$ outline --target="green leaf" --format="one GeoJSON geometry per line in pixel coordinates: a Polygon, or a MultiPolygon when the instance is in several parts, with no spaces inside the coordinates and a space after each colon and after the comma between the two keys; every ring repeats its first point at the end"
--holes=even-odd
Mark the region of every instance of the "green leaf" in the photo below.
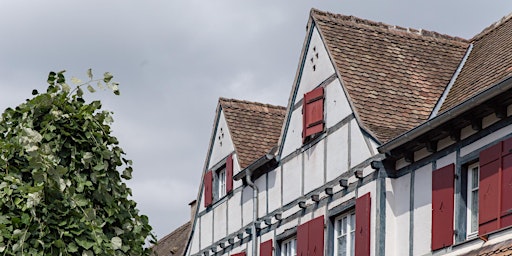
{"type": "Polygon", "coordinates": [[[125,168],[122,174],[122,177],[125,179],[129,180],[132,178],[132,174],[133,170],[132,167],[129,167],[125,168]]]}
{"type": "Polygon", "coordinates": [[[82,97],[83,96],[83,92],[81,88],[78,87],[77,91],[77,95],[78,97],[82,97]]]}
{"type": "Polygon", "coordinates": [[[113,237],[111,240],[111,244],[113,249],[116,250],[121,249],[122,245],[122,242],[121,238],[117,237],[113,237]]]}
{"type": "Polygon", "coordinates": [[[84,238],[80,237],[79,237],[75,239],[75,242],[81,247],[87,250],[89,250],[95,243],[84,238]]]}
{"type": "Polygon", "coordinates": [[[78,252],[78,246],[73,242],[72,242],[68,244],[67,247],[67,251],[72,253],[77,252],[78,252]]]}
{"type": "Polygon", "coordinates": [[[94,93],[96,90],[90,85],[88,85],[87,88],[89,91],[89,92],[94,93]]]}
{"type": "Polygon", "coordinates": [[[111,79],[112,81],[113,75],[109,72],[105,72],[104,75],[103,81],[106,83],[110,83],[111,79]]]}
{"type": "Polygon", "coordinates": [[[71,80],[72,83],[76,85],[79,85],[83,83],[82,80],[79,79],[75,77],[72,77],[71,80]]]}
{"type": "Polygon", "coordinates": [[[87,75],[90,80],[94,79],[93,78],[92,70],[90,67],[87,71],[87,75]]]}
{"type": "Polygon", "coordinates": [[[85,250],[82,254],[82,256],[94,256],[94,253],[92,251],[88,250],[86,252],[85,250]]]}

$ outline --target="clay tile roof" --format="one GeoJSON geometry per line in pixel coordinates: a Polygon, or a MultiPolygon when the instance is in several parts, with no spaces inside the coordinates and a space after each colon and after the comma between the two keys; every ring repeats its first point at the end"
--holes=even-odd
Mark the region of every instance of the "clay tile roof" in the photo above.
{"type": "Polygon", "coordinates": [[[277,145],[283,122],[285,115],[286,107],[232,99],[219,98],[219,104],[223,110],[238,157],[239,164],[242,169],[246,168],[250,164],[267,153],[277,145]]]}
{"type": "Polygon", "coordinates": [[[497,83],[512,75],[512,13],[510,15],[491,25],[471,40],[473,47],[460,73],[448,94],[440,110],[445,111],[491,87],[497,83]]]}
{"type": "Polygon", "coordinates": [[[158,241],[157,245],[152,248],[153,255],[163,256],[176,255],[183,255],[191,229],[191,223],[187,222],[158,241]]]}
{"type": "Polygon", "coordinates": [[[462,255],[463,256],[508,256],[512,255],[512,240],[507,240],[496,244],[487,246],[474,250],[462,255]]]}
{"type": "Polygon", "coordinates": [[[463,57],[468,45],[466,40],[429,31],[406,28],[379,23],[350,16],[339,15],[312,9],[311,15],[318,27],[330,54],[334,61],[340,76],[357,115],[365,128],[383,143],[411,129],[427,120],[438,99],[449,82],[459,63],[463,57]]]}

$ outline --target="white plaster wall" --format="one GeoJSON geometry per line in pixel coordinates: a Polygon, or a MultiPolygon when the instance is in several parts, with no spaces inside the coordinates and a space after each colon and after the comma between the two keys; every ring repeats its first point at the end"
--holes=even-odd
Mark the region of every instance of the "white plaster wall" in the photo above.
{"type": "Polygon", "coordinates": [[[414,157],[415,161],[422,159],[432,154],[426,150],[428,149],[426,149],[425,147],[419,150],[414,152],[414,157]]]}
{"type": "Polygon", "coordinates": [[[213,210],[214,214],[213,218],[214,218],[213,226],[214,225],[213,229],[214,233],[213,231],[214,236],[213,241],[217,241],[226,236],[227,228],[227,222],[226,218],[227,210],[227,202],[222,202],[224,203],[217,205],[213,210]]]}
{"type": "Polygon", "coordinates": [[[438,150],[444,149],[445,148],[455,143],[454,142],[448,135],[448,137],[441,139],[438,143],[438,150]]]}
{"type": "Polygon", "coordinates": [[[370,221],[371,225],[370,230],[371,235],[370,236],[370,255],[372,256],[376,256],[375,252],[376,226],[376,217],[377,219],[376,210],[377,205],[376,198],[376,181],[373,181],[369,183],[359,188],[358,187],[357,193],[358,197],[362,196],[367,193],[370,193],[371,201],[370,205],[371,209],[371,214],[370,221]]]}
{"type": "Polygon", "coordinates": [[[327,172],[326,173],[327,177],[326,178],[329,182],[343,173],[348,170],[348,127],[349,126],[345,125],[333,133],[329,135],[326,139],[327,146],[326,155],[327,160],[326,163],[327,172]]]}
{"type": "Polygon", "coordinates": [[[261,217],[266,215],[267,211],[267,196],[266,189],[267,191],[266,180],[266,175],[264,175],[260,177],[255,181],[255,184],[258,188],[258,217],[261,217]]]}
{"type": "Polygon", "coordinates": [[[282,159],[288,155],[293,152],[297,149],[302,147],[302,106],[301,106],[291,113],[290,122],[289,120],[288,129],[284,141],[281,157],[282,159]]]}
{"type": "Polygon", "coordinates": [[[268,212],[272,212],[281,206],[281,167],[279,167],[275,169],[275,170],[268,173],[268,212]]]}
{"type": "Polygon", "coordinates": [[[341,85],[338,78],[325,87],[325,92],[325,118],[326,128],[330,128],[348,116],[352,114],[352,111],[349,104],[341,85]]]}
{"type": "Polygon", "coordinates": [[[242,194],[242,226],[244,226],[252,222],[253,220],[253,201],[252,203],[253,193],[252,189],[251,187],[247,186],[243,189],[242,194]]]}
{"type": "Polygon", "coordinates": [[[364,136],[361,131],[355,119],[350,122],[351,128],[350,132],[351,146],[351,154],[350,152],[351,157],[350,161],[351,165],[350,167],[354,167],[370,157],[371,157],[371,153],[366,143],[364,136]]]}
{"type": "Polygon", "coordinates": [[[219,162],[228,155],[234,151],[234,147],[225,118],[223,111],[221,111],[219,118],[217,127],[215,131],[214,142],[212,146],[212,150],[209,161],[208,168],[210,168],[219,162]],[[219,131],[222,129],[222,132],[219,131]],[[220,135],[220,140],[219,138],[220,135]]]}
{"type": "Polygon", "coordinates": [[[350,200],[351,199],[355,198],[355,191],[351,191],[353,192],[348,193],[342,197],[333,201],[328,204],[328,210],[330,210],[339,205],[340,205],[345,202],[350,200]]]}
{"type": "Polygon", "coordinates": [[[472,129],[471,125],[470,125],[468,126],[467,126],[461,129],[460,134],[460,138],[463,139],[464,139],[476,133],[476,131],[472,129]]]}
{"type": "Polygon", "coordinates": [[[287,230],[297,226],[299,225],[298,218],[296,218],[292,220],[291,221],[284,224],[276,228],[276,235],[279,235],[283,233],[287,230]]]}
{"type": "Polygon", "coordinates": [[[212,244],[212,225],[213,215],[211,211],[200,217],[201,227],[201,232],[200,241],[201,249],[203,249],[212,244]]]}
{"type": "Polygon", "coordinates": [[[414,180],[414,220],[413,243],[414,244],[413,251],[413,255],[423,255],[430,252],[431,238],[432,205],[431,207],[432,197],[431,199],[432,191],[432,165],[429,164],[416,170],[414,180]]]}
{"type": "Polygon", "coordinates": [[[482,123],[482,128],[485,128],[495,123],[501,119],[497,118],[495,114],[494,113],[492,114],[487,116],[483,118],[482,123]]]}
{"type": "Polygon", "coordinates": [[[410,210],[409,212],[410,204],[410,183],[411,175],[408,174],[398,178],[390,180],[386,187],[386,199],[390,208],[387,212],[386,218],[390,220],[387,223],[393,233],[388,233],[388,225],[386,225],[386,253],[390,255],[409,255],[409,243],[404,241],[408,241],[410,230],[410,210]],[[387,250],[388,244],[391,250],[392,251],[387,250]]]}
{"type": "Polygon", "coordinates": [[[494,142],[499,140],[503,137],[511,133],[512,129],[512,125],[509,125],[487,136],[480,139],[469,145],[460,149],[460,155],[461,157],[473,152],[482,147],[489,144],[494,143],[494,142]]]}
{"type": "Polygon", "coordinates": [[[303,97],[304,93],[309,92],[330,76],[335,73],[334,68],[329,58],[326,50],[318,32],[314,26],[309,46],[307,50],[306,57],[300,80],[300,85],[298,89],[296,98],[295,103],[299,102],[303,97]],[[313,66],[315,66],[315,71],[313,70],[313,66]]]}
{"type": "MultiPolygon", "coordinates": [[[[238,161],[238,156],[237,154],[233,154],[233,176],[240,172],[241,171],[239,162],[238,161]]],[[[242,179],[238,180],[234,180],[233,178],[233,189],[237,188],[243,185],[243,183],[242,179]]]]}
{"type": "Polygon", "coordinates": [[[196,223],[196,228],[194,233],[193,234],[191,241],[190,247],[189,247],[187,255],[193,254],[199,252],[200,248],[199,250],[199,230],[198,228],[200,224],[198,223],[196,223]]]}
{"type": "Polygon", "coordinates": [[[454,152],[436,160],[436,169],[439,169],[448,165],[456,162],[456,153],[454,152]]]}
{"type": "Polygon", "coordinates": [[[242,227],[241,210],[241,199],[242,191],[238,191],[233,194],[228,203],[228,222],[227,220],[228,228],[228,235],[237,231],[242,227]]]}
{"type": "Polygon", "coordinates": [[[302,155],[298,155],[287,162],[282,166],[283,170],[283,206],[301,196],[302,178],[302,162],[301,164],[302,155]]]}
{"type": "Polygon", "coordinates": [[[304,195],[324,184],[324,140],[319,141],[319,142],[308,149],[303,153],[304,161],[304,195]]]}

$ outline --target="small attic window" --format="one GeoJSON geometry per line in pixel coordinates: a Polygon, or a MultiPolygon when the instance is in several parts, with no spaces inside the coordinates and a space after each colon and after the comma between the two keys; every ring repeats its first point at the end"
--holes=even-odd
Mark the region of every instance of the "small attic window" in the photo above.
{"type": "Polygon", "coordinates": [[[303,100],[303,131],[302,135],[303,139],[303,143],[305,143],[318,134],[324,131],[324,87],[319,87],[305,94],[303,100]]]}

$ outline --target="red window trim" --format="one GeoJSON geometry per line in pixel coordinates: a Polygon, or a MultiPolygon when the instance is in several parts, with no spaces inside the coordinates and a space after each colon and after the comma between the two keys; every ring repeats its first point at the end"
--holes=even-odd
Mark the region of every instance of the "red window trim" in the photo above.
{"type": "Polygon", "coordinates": [[[355,220],[356,224],[355,233],[355,255],[366,256],[370,255],[371,224],[371,198],[370,193],[366,193],[356,199],[355,210],[355,220]]]}
{"type": "Polygon", "coordinates": [[[211,206],[213,202],[213,174],[212,170],[210,170],[206,172],[204,178],[204,198],[205,198],[204,202],[204,206],[207,207],[211,206]]]}

